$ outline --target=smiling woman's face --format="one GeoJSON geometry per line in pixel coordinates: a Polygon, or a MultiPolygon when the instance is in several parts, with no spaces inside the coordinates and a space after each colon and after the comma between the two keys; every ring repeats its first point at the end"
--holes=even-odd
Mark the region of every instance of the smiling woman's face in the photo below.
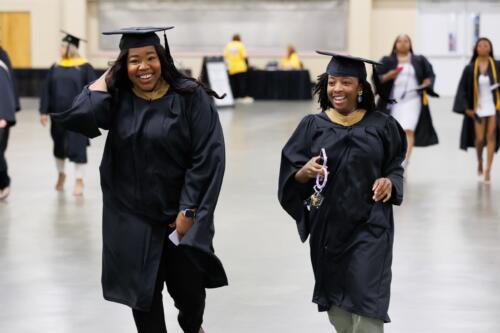
{"type": "Polygon", "coordinates": [[[360,90],[358,78],[354,77],[346,76],[333,76],[329,75],[328,79],[327,88],[327,94],[328,98],[334,109],[341,113],[348,113],[352,111],[356,108],[357,104],[357,97],[360,90]]]}
{"type": "Polygon", "coordinates": [[[127,63],[127,68],[128,76],[134,87],[139,90],[145,92],[153,91],[157,85],[161,77],[161,64],[154,46],[147,46],[139,48],[132,48],[128,50],[127,63]]]}

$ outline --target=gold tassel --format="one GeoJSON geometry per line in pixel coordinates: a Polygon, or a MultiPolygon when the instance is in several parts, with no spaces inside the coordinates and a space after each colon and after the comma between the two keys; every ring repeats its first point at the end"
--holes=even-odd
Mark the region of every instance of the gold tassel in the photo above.
{"type": "Polygon", "coordinates": [[[424,90],[422,94],[422,102],[424,106],[427,106],[428,104],[428,96],[426,91],[424,90]]]}

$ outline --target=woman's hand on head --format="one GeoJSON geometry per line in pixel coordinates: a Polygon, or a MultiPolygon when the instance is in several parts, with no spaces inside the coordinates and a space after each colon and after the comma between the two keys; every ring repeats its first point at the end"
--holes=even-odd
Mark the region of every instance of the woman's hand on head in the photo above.
{"type": "Polygon", "coordinates": [[[376,202],[378,202],[382,200],[385,204],[387,202],[391,199],[392,193],[392,182],[387,178],[380,178],[375,181],[373,185],[372,190],[374,194],[372,199],[376,202]]]}
{"type": "Polygon", "coordinates": [[[299,182],[300,183],[305,183],[314,178],[319,174],[324,177],[324,171],[321,164],[318,163],[318,160],[322,157],[318,156],[315,156],[308,161],[295,175],[295,180],[299,182]]]}
{"type": "Polygon", "coordinates": [[[100,77],[89,86],[89,90],[94,91],[100,91],[107,92],[108,90],[106,82],[106,78],[110,70],[110,68],[108,68],[100,77]]]}

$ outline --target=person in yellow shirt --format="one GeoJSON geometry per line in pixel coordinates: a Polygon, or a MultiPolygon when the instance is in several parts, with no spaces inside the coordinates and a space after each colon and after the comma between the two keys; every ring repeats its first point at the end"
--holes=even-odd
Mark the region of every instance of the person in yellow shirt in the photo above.
{"type": "Polygon", "coordinates": [[[236,34],[232,37],[232,41],[227,44],[224,50],[224,58],[228,69],[231,88],[234,98],[244,98],[249,100],[247,89],[247,83],[248,61],[246,49],[241,40],[240,34],[236,34]]]}
{"type": "Polygon", "coordinates": [[[279,69],[290,70],[297,70],[302,68],[302,64],[296,52],[296,51],[295,47],[291,44],[289,44],[287,48],[287,56],[281,59],[280,63],[279,64],[279,69]]]}

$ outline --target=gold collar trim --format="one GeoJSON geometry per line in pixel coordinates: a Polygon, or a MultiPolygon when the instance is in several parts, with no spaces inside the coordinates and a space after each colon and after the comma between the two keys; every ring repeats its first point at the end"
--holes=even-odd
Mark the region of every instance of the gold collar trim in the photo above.
{"type": "Polygon", "coordinates": [[[159,84],[158,88],[150,92],[140,91],[142,90],[136,89],[134,86],[132,89],[133,93],[138,97],[146,100],[151,101],[159,99],[166,95],[169,89],[169,84],[162,79],[161,78],[161,82],[159,84]]]}
{"type": "Polygon", "coordinates": [[[62,67],[75,67],[80,66],[87,63],[87,60],[83,58],[63,58],[59,61],[58,65],[62,67]]]}
{"type": "Polygon", "coordinates": [[[361,109],[353,112],[347,115],[344,115],[333,109],[332,108],[325,111],[325,112],[328,117],[333,123],[338,124],[344,126],[351,126],[361,121],[365,115],[366,114],[366,110],[361,109]]]}

